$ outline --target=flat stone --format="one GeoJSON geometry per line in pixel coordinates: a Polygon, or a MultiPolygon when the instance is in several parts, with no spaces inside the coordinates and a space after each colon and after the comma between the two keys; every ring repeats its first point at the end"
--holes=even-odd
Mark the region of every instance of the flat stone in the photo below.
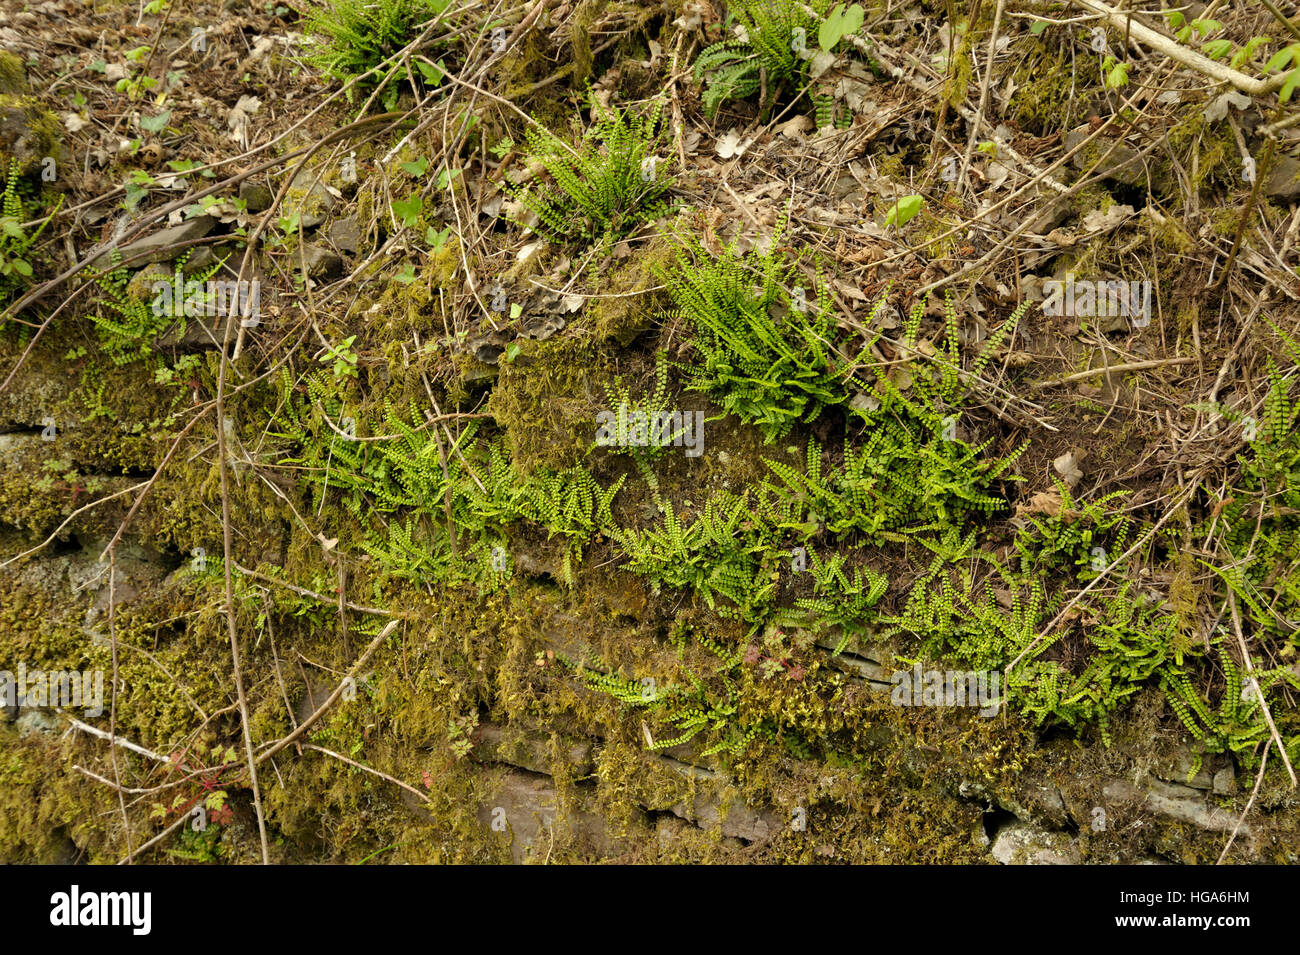
{"type": "Polygon", "coordinates": [[[361,246],[362,234],[355,216],[349,216],[333,222],[328,230],[328,237],[335,247],[341,251],[351,254],[356,254],[361,246]]]}
{"type": "Polygon", "coordinates": [[[1237,792],[1237,784],[1234,772],[1231,767],[1225,767],[1214,774],[1212,788],[1213,793],[1217,795],[1231,795],[1237,792]]]}
{"type": "Polygon", "coordinates": [[[240,183],[239,198],[245,202],[247,211],[251,213],[260,213],[270,207],[273,199],[272,191],[265,185],[248,179],[240,183]]]}
{"type": "Polygon", "coordinates": [[[1063,833],[1047,831],[1023,822],[1014,822],[1001,829],[994,840],[991,852],[995,860],[1004,865],[1076,865],[1082,863],[1078,848],[1070,837],[1063,833]]]}
{"type": "Polygon", "coordinates": [[[285,216],[298,215],[302,228],[311,229],[321,224],[334,209],[337,203],[322,182],[315,181],[316,172],[304,170],[292,182],[286,194],[283,207],[285,216]]]}
{"type": "MultiPolygon", "coordinates": [[[[1140,154],[1129,146],[1100,137],[1071,159],[1071,165],[1081,170],[1091,167],[1096,161],[1109,152],[1108,159],[1091,174],[1134,186],[1145,185],[1146,178],[1140,154]]],[[[1093,132],[1091,126],[1083,125],[1067,132],[1064,141],[1064,146],[1067,151],[1074,149],[1093,132]]]]}
{"type": "Polygon", "coordinates": [[[1279,157],[1274,164],[1268,179],[1264,185],[1264,190],[1267,195],[1274,197],[1289,197],[1300,194],[1300,161],[1291,156],[1284,155],[1279,157]]]}
{"type": "MultiPolygon", "coordinates": [[[[138,268],[146,264],[172,261],[185,251],[180,244],[208,235],[216,222],[212,216],[199,216],[175,226],[170,226],[120,247],[121,262],[129,262],[130,268],[138,268]]],[[[106,250],[95,256],[89,265],[100,268],[107,267],[111,262],[110,253],[106,250]]]]}
{"type": "Polygon", "coordinates": [[[303,258],[308,276],[312,278],[326,278],[335,276],[341,273],[343,268],[343,260],[338,254],[323,246],[312,243],[306,243],[302,250],[303,258]]]}
{"type": "Polygon", "coordinates": [[[10,160],[18,160],[20,174],[31,174],[40,169],[47,157],[57,158],[60,150],[59,143],[60,124],[56,116],[43,108],[34,96],[0,93],[0,176],[7,177],[10,160]]]}

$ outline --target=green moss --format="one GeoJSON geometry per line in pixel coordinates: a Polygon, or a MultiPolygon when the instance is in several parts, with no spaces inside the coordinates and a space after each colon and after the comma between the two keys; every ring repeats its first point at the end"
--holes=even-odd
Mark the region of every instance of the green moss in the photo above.
{"type": "Polygon", "coordinates": [[[4,94],[19,95],[27,94],[30,90],[25,66],[21,58],[16,54],[4,49],[0,54],[0,95],[4,94]]]}
{"type": "Polygon", "coordinates": [[[594,370],[603,366],[592,340],[558,336],[546,341],[519,340],[519,352],[512,362],[501,361],[497,383],[486,409],[504,430],[514,465],[524,472],[545,468],[559,470],[577,463],[595,438],[595,416],[605,403],[594,370]]]}
{"type": "Polygon", "coordinates": [[[0,169],[8,169],[11,159],[18,159],[20,174],[28,175],[38,170],[46,157],[60,157],[60,125],[56,116],[42,106],[38,98],[24,94],[0,93],[0,141],[10,144],[9,150],[0,150],[0,169]]]}

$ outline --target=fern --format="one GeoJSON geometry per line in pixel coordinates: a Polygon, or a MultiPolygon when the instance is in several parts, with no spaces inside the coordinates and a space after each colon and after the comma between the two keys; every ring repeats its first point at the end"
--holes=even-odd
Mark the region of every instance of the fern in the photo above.
{"type": "MultiPolygon", "coordinates": [[[[1259,695],[1246,677],[1244,669],[1234,660],[1225,638],[1221,636],[1214,640],[1224,679],[1218,705],[1212,708],[1211,702],[1198,691],[1186,669],[1172,669],[1163,675],[1161,685],[1170,706],[1188,731],[1207,753],[1231,752],[1251,762],[1255,761],[1251,755],[1270,734],[1259,695]]],[[[1300,678],[1286,666],[1267,669],[1254,668],[1252,672],[1265,699],[1275,690],[1284,687],[1300,690],[1300,678]]],[[[1300,735],[1285,742],[1291,758],[1300,748],[1300,735]]]]}
{"type": "Polygon", "coordinates": [[[814,550],[808,549],[809,571],[814,579],[813,596],[796,599],[797,613],[785,615],[787,619],[814,632],[837,628],[842,636],[832,654],[840,654],[854,636],[862,633],[875,618],[874,608],[888,588],[888,578],[870,568],[854,567],[851,581],[844,569],[845,555],[833,554],[824,560],[814,550]]]}
{"type": "Polygon", "coordinates": [[[770,606],[776,587],[769,564],[775,559],[769,529],[751,513],[748,495],[738,497],[721,491],[709,501],[694,522],[683,522],[670,502],[665,502],[661,525],[638,532],[624,529],[615,531],[615,537],[627,558],[626,569],[646,577],[657,587],[690,588],[700,595],[707,605],[725,616],[761,621],[770,606]],[[718,605],[717,597],[725,598],[728,604],[718,605]]]}
{"type": "Polygon", "coordinates": [[[743,32],[742,37],[713,44],[701,52],[693,66],[696,78],[704,83],[702,101],[707,114],[713,118],[723,101],[744,99],[759,92],[765,81],[771,95],[788,83],[803,88],[809,72],[810,45],[815,46],[818,23],[830,5],[830,0],[812,0],[807,4],[791,0],[733,0],[728,9],[743,32]]]}
{"type": "Polygon", "coordinates": [[[184,276],[184,266],[189,257],[188,252],[177,261],[171,284],[186,290],[183,296],[158,296],[145,302],[128,292],[131,273],[123,267],[96,276],[96,282],[103,294],[97,302],[98,310],[86,316],[98,330],[102,348],[115,365],[124,365],[152,355],[161,337],[171,330],[182,336],[188,327],[188,318],[196,314],[210,311],[205,285],[221,266],[222,262],[217,262],[188,277],[184,276]],[[191,294],[196,282],[199,290],[191,294]]]}
{"type": "Polygon", "coordinates": [[[17,158],[11,158],[3,192],[0,196],[0,306],[6,304],[14,294],[25,286],[33,274],[33,267],[28,258],[29,251],[51,220],[63,200],[61,195],[55,208],[35,231],[29,235],[21,228],[29,215],[19,191],[24,185],[20,173],[21,167],[17,158]]]}
{"type": "MultiPolygon", "coordinates": [[[[308,61],[337,81],[348,83],[380,68],[418,36],[426,23],[443,15],[451,5],[451,0],[331,0],[329,4],[313,5],[305,12],[305,34],[321,40],[321,45],[307,55],[308,61]]],[[[402,63],[391,63],[366,83],[387,87],[385,106],[392,110],[396,100],[396,86],[387,86],[402,67],[402,63]]],[[[350,86],[347,93],[350,102],[354,101],[355,89],[350,86]]],[[[429,78],[439,78],[436,71],[429,78]]]]}
{"type": "Polygon", "coordinates": [[[661,160],[657,153],[667,140],[660,123],[664,101],[658,98],[641,116],[628,109],[602,105],[593,93],[590,101],[593,121],[575,148],[553,132],[531,127],[527,133],[529,164],[540,163],[549,175],[551,183],[523,184],[507,181],[506,186],[526,209],[536,214],[538,221],[534,228],[556,241],[582,240],[607,242],[625,237],[644,222],[654,220],[669,211],[665,197],[674,182],[668,171],[670,160],[661,160]]]}
{"type": "Polygon", "coordinates": [[[1096,501],[1084,503],[1075,500],[1068,486],[1062,481],[1054,479],[1061,501],[1058,512],[1051,515],[1028,514],[1023,518],[1028,524],[1016,535],[1014,546],[1019,554],[1022,572],[1029,574],[1067,567],[1074,568],[1080,581],[1091,580],[1124,551],[1132,521],[1125,515],[1111,512],[1108,505],[1127,496],[1127,491],[1112,492],[1096,501]]]}
{"type": "Polygon", "coordinates": [[[785,263],[777,248],[787,220],[778,222],[769,251],[738,254],[735,241],[716,260],[697,239],[679,236],[675,267],[655,269],[675,302],[674,316],[684,317],[696,333],[691,343],[699,359],[687,367],[690,389],[706,393],[730,413],[761,428],[768,443],[788,434],[797,421],[813,421],[825,408],[848,400],[842,379],[848,366],[831,343],[835,333],[833,300],[828,283],[818,278],[810,297],[794,263],[785,263]]]}

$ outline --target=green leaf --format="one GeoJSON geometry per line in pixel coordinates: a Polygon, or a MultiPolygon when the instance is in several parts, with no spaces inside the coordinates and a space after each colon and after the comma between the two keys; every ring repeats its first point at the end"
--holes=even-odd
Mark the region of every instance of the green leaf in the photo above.
{"type": "Polygon", "coordinates": [[[161,132],[166,126],[171,116],[171,111],[165,109],[163,112],[153,117],[141,117],[139,123],[141,129],[147,132],[154,133],[161,132]]]}
{"type": "Polygon", "coordinates": [[[422,60],[416,60],[416,66],[420,71],[425,82],[431,86],[438,86],[441,82],[445,75],[445,69],[442,61],[435,65],[426,62],[422,60]]]}
{"type": "Polygon", "coordinates": [[[1036,21],[1031,24],[1030,29],[1031,35],[1038,36],[1044,32],[1048,25],[1047,21],[1036,21]]]}
{"type": "Polygon", "coordinates": [[[819,44],[823,51],[829,52],[844,37],[856,33],[861,27],[864,21],[864,10],[859,4],[854,4],[846,9],[843,3],[835,5],[819,27],[818,38],[819,44]]]}
{"type": "Polygon", "coordinates": [[[512,363],[521,351],[521,345],[517,342],[510,342],[505,349],[504,360],[508,363],[512,363]]]}
{"type": "Polygon", "coordinates": [[[411,176],[418,179],[424,176],[429,163],[428,157],[422,157],[414,162],[404,162],[400,163],[400,167],[411,176]]]}
{"type": "Polygon", "coordinates": [[[409,285],[416,281],[416,277],[413,264],[407,262],[401,271],[393,276],[393,279],[405,285],[409,285]]]}
{"type": "Polygon", "coordinates": [[[1282,104],[1288,102],[1292,93],[1300,82],[1300,67],[1292,69],[1288,74],[1279,91],[1279,100],[1282,104]]]}
{"type": "Polygon", "coordinates": [[[1300,51],[1300,44],[1291,44],[1278,51],[1267,63],[1264,68],[1265,72],[1268,72],[1285,68],[1287,64],[1292,62],[1300,51]]]}
{"type": "Polygon", "coordinates": [[[395,215],[400,219],[403,226],[412,227],[416,225],[422,208],[422,198],[417,194],[412,193],[406,200],[393,200],[392,209],[395,215]]]}
{"type": "Polygon", "coordinates": [[[1202,49],[1205,55],[1214,60],[1218,60],[1228,55],[1232,50],[1234,46],[1232,41],[1225,39],[1220,39],[1203,44],[1202,49]]]}
{"type": "Polygon", "coordinates": [[[887,212],[885,222],[886,226],[892,225],[900,227],[916,216],[924,205],[924,198],[920,195],[911,195],[900,198],[887,212]]]}

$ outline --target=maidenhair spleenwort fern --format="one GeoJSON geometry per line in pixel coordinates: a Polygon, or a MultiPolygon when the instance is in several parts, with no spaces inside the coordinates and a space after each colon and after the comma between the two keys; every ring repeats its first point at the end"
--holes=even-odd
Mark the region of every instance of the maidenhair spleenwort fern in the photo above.
{"type": "MultiPolygon", "coordinates": [[[[381,66],[417,38],[423,25],[443,15],[452,4],[450,0],[332,0],[328,3],[313,3],[305,9],[304,23],[306,33],[320,42],[307,54],[308,61],[336,80],[349,84],[347,94],[350,103],[355,95],[354,81],[381,66]]],[[[392,62],[366,85],[385,85],[384,107],[394,109],[397,93],[396,85],[388,85],[402,68],[401,62],[392,62]]],[[[440,70],[429,71],[421,61],[415,60],[427,80],[440,79],[440,70]]],[[[446,25],[433,34],[429,47],[445,42],[437,37],[448,32],[446,25]]]]}
{"type": "Polygon", "coordinates": [[[603,106],[593,93],[591,100],[592,122],[576,145],[541,127],[530,127],[527,134],[529,164],[541,164],[550,178],[527,183],[505,182],[524,208],[538,216],[534,228],[554,240],[612,241],[625,237],[643,223],[654,220],[669,211],[666,196],[674,181],[670,173],[672,160],[658,155],[667,140],[660,121],[665,101],[657,98],[640,114],[631,107],[603,106]]]}
{"type": "Polygon", "coordinates": [[[766,87],[770,97],[788,83],[800,88],[806,83],[818,25],[831,4],[831,0],[732,0],[728,7],[739,28],[737,37],[713,44],[702,51],[694,64],[695,77],[704,84],[702,100],[707,114],[712,117],[724,101],[735,99],[745,99],[766,87]]]}
{"type": "Polygon", "coordinates": [[[476,441],[477,422],[470,422],[453,441],[441,437],[412,404],[408,421],[388,403],[384,423],[388,439],[357,441],[355,422],[345,418],[341,404],[318,378],[308,379],[308,401],[302,401],[286,368],[282,375],[283,393],[279,418],[283,430],[275,435],[296,445],[299,452],[281,463],[299,469],[305,480],[319,486],[317,502],[329,487],[343,492],[343,504],[371,530],[361,546],[392,572],[412,579],[486,579],[491,582],[508,568],[508,529],[514,522],[529,521],[566,542],[561,573],[570,584],[585,543],[599,533],[614,531],[610,506],[624,479],[602,488],[583,467],[524,475],[515,471],[499,446],[476,441]],[[486,578],[474,570],[491,572],[486,578]],[[340,433],[343,420],[350,426],[340,433]]]}
{"type": "MultiPolygon", "coordinates": [[[[1214,640],[1223,674],[1223,686],[1217,707],[1212,708],[1194,684],[1192,675],[1181,667],[1162,674],[1161,684],[1168,702],[1190,734],[1200,742],[1205,753],[1231,752],[1240,756],[1249,756],[1270,736],[1270,732],[1255,684],[1247,678],[1246,671],[1235,661],[1226,637],[1221,635],[1214,640]]],[[[1281,666],[1265,669],[1256,666],[1251,672],[1265,698],[1271,698],[1274,713],[1280,709],[1274,691],[1288,687],[1300,691],[1300,679],[1289,667],[1281,666]]],[[[1294,763],[1300,755],[1300,732],[1284,740],[1290,758],[1294,763]]],[[[1192,769],[1192,775],[1199,771],[1200,755],[1192,769]]]]}
{"type": "Polygon", "coordinates": [[[210,299],[207,292],[207,282],[222,265],[218,262],[186,277],[183,270],[189,255],[187,251],[176,263],[172,284],[188,290],[179,300],[169,295],[142,300],[129,292],[130,272],[125,268],[113,269],[95,277],[102,294],[97,303],[98,309],[89,313],[87,317],[98,329],[102,348],[115,365],[122,365],[150,356],[165,333],[172,332],[182,336],[188,326],[188,319],[209,311],[210,299]]]}
{"type": "Polygon", "coordinates": [[[1081,582],[1093,579],[1114,559],[1124,552],[1131,525],[1129,516],[1113,510],[1112,503],[1127,497],[1128,491],[1116,491],[1090,502],[1076,501],[1067,483],[1054,478],[1061,505],[1051,514],[1026,513],[1022,519],[1026,525],[1016,536],[1014,545],[1020,557],[1021,571],[1026,574],[1040,574],[1066,567],[1073,568],[1081,582]]]}
{"type": "Polygon", "coordinates": [[[796,261],[787,261],[778,246],[787,222],[784,217],[778,222],[768,250],[740,254],[735,241],[716,258],[694,237],[678,236],[675,264],[655,269],[656,275],[667,287],[676,307],[669,316],[684,318],[695,333],[691,343],[698,359],[682,367],[689,374],[689,389],[706,393],[725,410],[760,428],[769,443],[788,434],[797,421],[811,422],[828,406],[844,403],[848,397],[842,377],[851,363],[837,352],[833,297],[828,283],[820,278],[811,284],[802,276],[796,261]]]}
{"type": "Polygon", "coordinates": [[[721,683],[722,696],[712,695],[705,683],[693,673],[687,673],[691,685],[677,684],[662,686],[653,678],[630,679],[612,671],[599,660],[576,665],[561,657],[561,663],[577,670],[580,677],[588,687],[611,697],[628,706],[651,715],[664,732],[655,735],[648,725],[643,725],[648,747],[654,750],[670,749],[687,743],[706,730],[713,742],[700,754],[705,757],[725,751],[734,757],[742,755],[752,741],[761,736],[772,736],[770,728],[761,722],[742,726],[737,718],[740,708],[740,691],[732,675],[741,662],[738,656],[728,654],[706,638],[698,641],[721,661],[710,678],[711,682],[721,683]]]}
{"type": "Polygon", "coordinates": [[[28,258],[29,251],[52,219],[53,213],[62,204],[63,196],[59,197],[57,205],[34,232],[28,234],[22,227],[27,218],[27,212],[19,190],[23,182],[20,175],[21,165],[15,157],[10,159],[4,191],[0,195],[0,308],[7,304],[9,298],[26,284],[33,274],[33,267],[28,258]]]}
{"type": "Polygon", "coordinates": [[[794,612],[785,614],[783,618],[815,633],[838,629],[840,638],[833,652],[839,655],[854,636],[861,634],[876,618],[875,607],[888,588],[888,577],[866,567],[853,567],[851,580],[844,568],[845,554],[831,554],[824,560],[810,547],[807,551],[808,570],[814,581],[813,596],[797,598],[794,612]]]}
{"type": "Polygon", "coordinates": [[[748,495],[737,497],[723,491],[708,501],[702,512],[691,522],[681,520],[671,502],[665,502],[662,522],[641,532],[623,529],[613,532],[627,559],[624,568],[647,578],[656,587],[690,588],[701,596],[707,605],[725,616],[733,616],[749,622],[764,619],[776,587],[770,568],[776,558],[766,526],[752,517],[748,495]],[[727,603],[718,604],[717,597],[724,597],[727,603]]]}

